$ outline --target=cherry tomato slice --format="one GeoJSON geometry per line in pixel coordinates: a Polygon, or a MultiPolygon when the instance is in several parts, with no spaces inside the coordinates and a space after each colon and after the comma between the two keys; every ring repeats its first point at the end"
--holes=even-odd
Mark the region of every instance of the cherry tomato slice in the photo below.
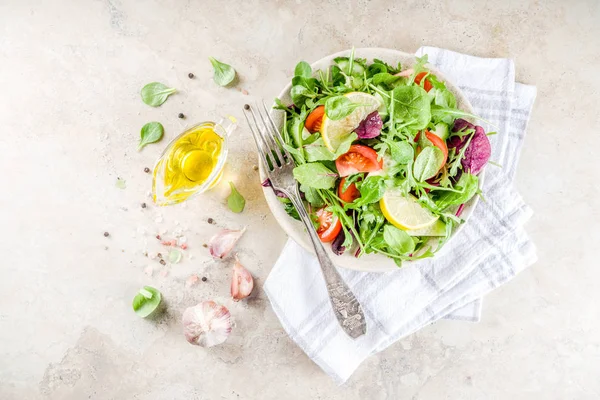
{"type": "Polygon", "coordinates": [[[307,117],[305,121],[305,127],[309,132],[314,133],[320,131],[323,117],[325,112],[325,108],[322,104],[312,111],[307,117]]]}
{"type": "Polygon", "coordinates": [[[448,153],[448,149],[446,144],[445,141],[438,136],[431,132],[427,130],[426,129],[425,134],[425,135],[429,141],[431,141],[434,146],[439,148],[442,152],[444,156],[444,161],[443,159],[442,167],[446,164],[448,153]]]}
{"type": "Polygon", "coordinates": [[[344,202],[349,203],[360,197],[360,193],[355,184],[356,183],[351,183],[345,191],[342,191],[346,181],[345,177],[341,179],[338,189],[338,195],[340,199],[344,202]]]}
{"type": "MultiPolygon", "coordinates": [[[[420,85],[421,81],[427,74],[427,72],[421,72],[415,76],[415,80],[413,81],[418,85],[420,85]]],[[[428,79],[425,79],[424,88],[426,92],[429,92],[433,87],[431,83],[430,83],[428,79]]]]}
{"type": "Polygon", "coordinates": [[[337,158],[336,163],[336,167],[340,176],[342,177],[361,172],[372,172],[380,170],[383,168],[383,160],[378,160],[377,152],[369,147],[362,145],[352,145],[347,153],[344,154],[337,158]]]}
{"type": "Polygon", "coordinates": [[[320,208],[316,213],[318,220],[319,226],[317,232],[319,237],[322,242],[330,242],[334,240],[339,233],[342,228],[341,223],[338,218],[325,208],[320,208]]]}

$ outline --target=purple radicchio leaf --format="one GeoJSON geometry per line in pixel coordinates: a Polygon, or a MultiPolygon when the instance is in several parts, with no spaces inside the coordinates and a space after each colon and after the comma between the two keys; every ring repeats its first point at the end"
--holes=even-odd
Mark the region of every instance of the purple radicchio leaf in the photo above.
{"type": "MultiPolygon", "coordinates": [[[[462,136],[453,136],[448,139],[447,144],[448,148],[456,148],[456,151],[460,151],[466,142],[470,135],[466,135],[462,136]]],[[[452,132],[460,132],[466,129],[470,129],[475,130],[475,125],[463,119],[456,119],[452,128],[452,132]]]]}
{"type": "Polygon", "coordinates": [[[337,255],[342,255],[346,249],[343,245],[343,244],[345,240],[345,234],[343,228],[338,234],[332,243],[332,251],[337,255]]]}
{"type": "Polygon", "coordinates": [[[464,169],[474,175],[477,175],[486,165],[491,155],[491,144],[484,130],[481,126],[476,126],[474,134],[468,147],[465,152],[461,163],[464,169]]]}
{"type": "Polygon", "coordinates": [[[267,177],[261,184],[262,187],[271,187],[278,198],[279,197],[284,198],[288,198],[286,194],[277,189],[275,189],[272,185],[271,181],[267,177]]]}
{"type": "Polygon", "coordinates": [[[382,120],[378,112],[374,111],[365,118],[356,129],[355,131],[357,134],[359,139],[369,139],[374,138],[380,135],[383,124],[382,120]]]}

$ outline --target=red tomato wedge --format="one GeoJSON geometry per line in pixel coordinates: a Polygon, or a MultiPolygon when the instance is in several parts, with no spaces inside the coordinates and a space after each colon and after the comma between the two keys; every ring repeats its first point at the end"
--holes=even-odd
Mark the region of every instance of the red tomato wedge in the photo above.
{"type": "Polygon", "coordinates": [[[448,149],[446,144],[445,141],[438,136],[431,132],[427,130],[425,132],[426,137],[434,146],[439,148],[442,152],[444,156],[443,162],[442,162],[438,171],[441,170],[446,163],[448,155],[448,149]]]}
{"type": "Polygon", "coordinates": [[[339,220],[332,212],[328,211],[324,208],[320,208],[316,213],[318,220],[319,226],[317,232],[319,237],[322,242],[330,242],[334,240],[337,236],[342,228],[341,222],[339,220]]]}
{"type": "Polygon", "coordinates": [[[383,168],[383,160],[378,160],[377,152],[369,147],[362,145],[352,145],[347,153],[344,154],[337,158],[336,163],[336,167],[340,176],[342,177],[361,172],[372,172],[380,170],[383,168]]]}
{"type": "MultiPolygon", "coordinates": [[[[420,85],[421,81],[427,74],[427,72],[421,72],[415,76],[415,80],[413,81],[418,85],[420,85]]],[[[430,83],[428,79],[425,79],[424,88],[426,92],[429,92],[433,87],[431,83],[430,83]]]]}
{"type": "Polygon", "coordinates": [[[346,178],[342,178],[339,185],[338,190],[338,195],[340,199],[344,202],[349,203],[360,197],[360,193],[355,184],[356,183],[351,183],[345,191],[342,191],[346,181],[346,178]]]}
{"type": "Polygon", "coordinates": [[[325,112],[325,108],[322,104],[312,111],[307,117],[305,121],[305,127],[309,132],[314,133],[320,131],[323,118],[325,112]]]}

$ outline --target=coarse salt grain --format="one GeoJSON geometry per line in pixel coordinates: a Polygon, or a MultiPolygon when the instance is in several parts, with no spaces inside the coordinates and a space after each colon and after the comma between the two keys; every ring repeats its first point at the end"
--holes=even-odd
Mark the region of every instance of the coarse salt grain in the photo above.
{"type": "Polygon", "coordinates": [[[144,273],[149,276],[151,277],[153,274],[154,270],[152,266],[148,265],[144,270],[144,273]]]}
{"type": "Polygon", "coordinates": [[[168,269],[164,269],[160,272],[160,276],[163,277],[167,277],[169,272],[168,269]]]}

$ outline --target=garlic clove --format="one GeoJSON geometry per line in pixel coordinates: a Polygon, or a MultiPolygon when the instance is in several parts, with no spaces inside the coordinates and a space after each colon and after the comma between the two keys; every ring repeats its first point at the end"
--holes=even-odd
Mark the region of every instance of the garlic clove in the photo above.
{"type": "Polygon", "coordinates": [[[225,306],[220,305],[213,301],[205,301],[197,305],[186,309],[183,314],[182,319],[184,335],[189,343],[205,347],[211,347],[223,343],[228,337],[232,329],[232,324],[230,312],[225,306]]]}
{"type": "Polygon", "coordinates": [[[234,265],[233,270],[231,285],[231,295],[234,301],[238,301],[249,296],[253,289],[254,283],[253,278],[250,272],[241,264],[236,255],[236,260],[234,265]]]}
{"type": "Polygon", "coordinates": [[[218,259],[222,259],[226,257],[246,230],[245,226],[242,230],[233,230],[225,229],[215,235],[210,239],[209,246],[210,253],[214,258],[218,259]]]}

